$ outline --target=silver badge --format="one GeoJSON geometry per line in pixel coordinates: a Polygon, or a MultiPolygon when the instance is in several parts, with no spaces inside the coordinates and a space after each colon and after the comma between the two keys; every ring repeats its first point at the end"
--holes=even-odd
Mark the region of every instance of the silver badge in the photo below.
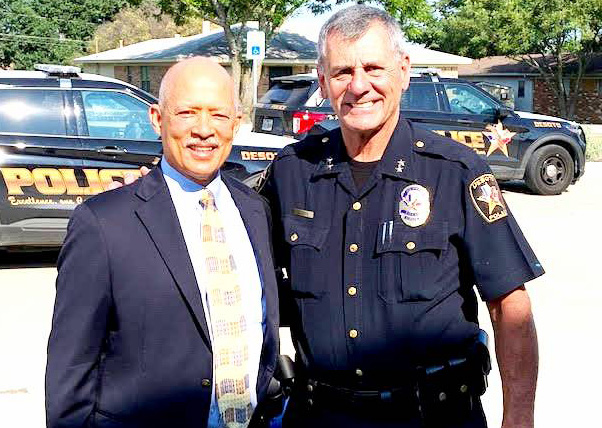
{"type": "Polygon", "coordinates": [[[424,186],[413,184],[404,188],[401,192],[399,206],[399,213],[402,220],[405,224],[411,227],[417,227],[426,223],[430,214],[430,197],[429,192],[424,186]]]}

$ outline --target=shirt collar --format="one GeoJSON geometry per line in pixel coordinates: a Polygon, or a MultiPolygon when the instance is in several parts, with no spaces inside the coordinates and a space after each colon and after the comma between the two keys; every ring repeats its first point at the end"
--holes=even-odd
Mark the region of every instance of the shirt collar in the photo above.
{"type": "Polygon", "coordinates": [[[194,199],[197,203],[200,197],[198,193],[205,187],[213,193],[216,203],[219,209],[219,200],[223,183],[219,170],[216,176],[208,185],[204,186],[188,178],[171,166],[164,156],[161,161],[161,168],[171,191],[175,190],[184,197],[194,199]]]}
{"type": "MultiPolygon", "coordinates": [[[[400,117],[383,155],[377,167],[378,172],[384,175],[415,181],[412,167],[416,160],[413,154],[413,150],[419,150],[424,146],[423,142],[421,146],[415,146],[413,131],[407,120],[400,117]]],[[[325,135],[321,140],[325,145],[324,155],[312,176],[317,177],[331,175],[335,175],[343,171],[348,166],[348,158],[340,129],[325,135]]]]}

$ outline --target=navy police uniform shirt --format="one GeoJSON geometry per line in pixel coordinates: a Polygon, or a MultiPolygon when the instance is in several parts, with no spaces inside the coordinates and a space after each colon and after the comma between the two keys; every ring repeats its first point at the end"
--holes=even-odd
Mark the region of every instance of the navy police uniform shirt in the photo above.
{"type": "Polygon", "coordinates": [[[340,129],[287,146],[273,162],[263,193],[270,200],[274,224],[275,255],[279,266],[286,268],[290,280],[280,288],[281,318],[291,326],[297,357],[313,376],[328,382],[328,378],[347,379],[351,385],[366,379],[380,379],[378,387],[387,387],[382,383],[400,383],[399,377],[389,374],[408,372],[419,366],[435,364],[443,358],[461,356],[478,333],[477,304],[474,285],[485,302],[500,297],[542,274],[543,270],[509,211],[489,167],[470,149],[449,139],[415,127],[404,119],[400,119],[382,158],[361,190],[355,187],[340,129]]]}

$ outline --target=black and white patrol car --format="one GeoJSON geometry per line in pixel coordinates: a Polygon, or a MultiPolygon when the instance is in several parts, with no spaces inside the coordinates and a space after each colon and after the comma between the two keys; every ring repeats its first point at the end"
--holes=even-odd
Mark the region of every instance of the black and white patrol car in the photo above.
{"type": "MultiPolygon", "coordinates": [[[[161,142],[153,130],[148,117],[148,107],[157,100],[151,95],[125,82],[101,76],[81,73],[77,67],[39,65],[36,71],[0,71],[0,248],[12,248],[60,245],[65,235],[68,218],[75,206],[94,194],[104,191],[113,180],[121,178],[127,170],[137,174],[140,165],[152,165],[158,161],[162,151],[161,142]]],[[[269,147],[245,146],[236,141],[224,170],[243,180],[253,177],[263,170],[281,147],[273,144],[269,147]]]]}
{"type": "MultiPolygon", "coordinates": [[[[441,78],[431,70],[426,70],[412,74],[409,89],[403,94],[400,105],[403,116],[417,125],[449,137],[471,148],[486,159],[498,181],[523,180],[534,193],[546,195],[559,194],[583,175],[585,164],[585,138],[581,127],[576,123],[553,117],[514,111],[475,84],[461,79],[441,78]]],[[[259,101],[254,110],[253,131],[302,139],[307,133],[318,133],[338,127],[338,121],[328,100],[321,97],[316,75],[308,74],[273,78],[274,85],[259,101]]]]}

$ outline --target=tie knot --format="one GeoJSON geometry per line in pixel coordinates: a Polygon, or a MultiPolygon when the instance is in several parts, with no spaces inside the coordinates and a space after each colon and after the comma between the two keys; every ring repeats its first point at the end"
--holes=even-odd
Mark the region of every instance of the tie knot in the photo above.
{"type": "Polygon", "coordinates": [[[203,188],[200,192],[200,201],[199,201],[201,205],[204,209],[210,208],[211,209],[215,209],[215,201],[213,193],[208,189],[207,188],[203,188]]]}

